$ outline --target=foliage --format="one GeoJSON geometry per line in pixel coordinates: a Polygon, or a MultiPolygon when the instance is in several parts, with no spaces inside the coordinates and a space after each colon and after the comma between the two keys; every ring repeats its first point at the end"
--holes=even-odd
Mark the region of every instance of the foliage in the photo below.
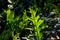
{"type": "Polygon", "coordinates": [[[17,27],[18,24],[16,24],[19,19],[19,16],[14,19],[14,12],[11,11],[10,9],[9,9],[5,12],[7,17],[6,19],[7,22],[6,22],[6,25],[3,32],[2,32],[2,34],[0,35],[0,38],[1,40],[8,40],[14,30],[17,27]],[[16,24],[16,25],[15,24],[16,24]]]}
{"type": "Polygon", "coordinates": [[[57,20],[60,20],[56,18],[60,17],[60,13],[59,15],[60,11],[59,12],[60,8],[59,10],[60,6],[59,7],[58,2],[60,2],[60,0],[12,0],[8,1],[10,0],[3,1],[5,0],[1,0],[0,3],[0,40],[15,40],[19,39],[23,40],[23,38],[21,37],[23,37],[27,40],[31,40],[35,39],[36,40],[44,40],[42,39],[46,40],[47,40],[48,36],[50,37],[52,35],[51,33],[50,35],[51,31],[55,30],[58,31],[55,29],[54,28],[57,22],[57,20]],[[47,36],[47,38],[45,39],[44,38],[47,36]],[[48,27],[46,27],[47,24],[48,27]]]}
{"type": "Polygon", "coordinates": [[[47,26],[44,24],[44,20],[41,20],[38,14],[36,17],[36,11],[31,9],[30,7],[29,9],[30,11],[29,12],[31,13],[31,17],[28,18],[29,20],[33,22],[34,27],[34,31],[36,38],[36,40],[42,40],[42,39],[43,33],[42,35],[41,29],[43,29],[47,26]]]}

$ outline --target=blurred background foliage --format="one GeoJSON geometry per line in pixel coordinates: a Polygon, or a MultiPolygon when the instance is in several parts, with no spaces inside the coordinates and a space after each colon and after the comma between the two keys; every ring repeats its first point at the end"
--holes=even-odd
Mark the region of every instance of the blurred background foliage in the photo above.
{"type": "Polygon", "coordinates": [[[59,32],[60,28],[60,0],[0,0],[0,40],[51,40],[51,37],[55,38],[56,40],[59,39],[55,36],[59,36],[60,38],[59,34],[60,36],[60,30],[59,32]]]}

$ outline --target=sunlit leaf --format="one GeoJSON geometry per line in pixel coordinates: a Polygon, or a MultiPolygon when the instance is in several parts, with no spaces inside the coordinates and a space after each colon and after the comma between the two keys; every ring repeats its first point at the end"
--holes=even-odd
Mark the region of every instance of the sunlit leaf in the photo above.
{"type": "Polygon", "coordinates": [[[39,20],[36,25],[38,26],[36,27],[38,27],[45,21],[43,20],[39,20]]]}

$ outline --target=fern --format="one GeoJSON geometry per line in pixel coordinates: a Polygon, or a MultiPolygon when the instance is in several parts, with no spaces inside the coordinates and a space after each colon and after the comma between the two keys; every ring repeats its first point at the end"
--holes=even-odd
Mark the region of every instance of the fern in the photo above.
{"type": "Polygon", "coordinates": [[[22,16],[22,20],[19,24],[20,28],[22,29],[26,28],[24,27],[27,26],[28,22],[29,22],[27,16],[26,11],[25,9],[23,13],[25,14],[22,16]]]}
{"type": "Polygon", "coordinates": [[[8,10],[5,10],[6,16],[6,25],[4,30],[0,36],[0,39],[3,40],[8,40],[9,38],[12,34],[12,31],[13,33],[16,28],[17,26],[18,28],[17,24],[18,26],[17,21],[19,20],[20,16],[18,16],[15,18],[14,19],[15,15],[14,17],[14,11],[13,13],[10,9],[6,9],[8,10]],[[15,24],[16,24],[16,25],[15,26],[15,24]]]}
{"type": "Polygon", "coordinates": [[[41,29],[44,29],[45,28],[45,24],[43,24],[44,22],[44,20],[41,20],[39,15],[36,16],[36,11],[31,9],[30,7],[29,9],[30,11],[29,12],[31,13],[31,17],[28,17],[29,20],[33,22],[34,26],[35,36],[36,36],[36,40],[42,40],[43,35],[41,31],[41,29]],[[41,26],[41,27],[40,28],[40,26],[41,26]]]}

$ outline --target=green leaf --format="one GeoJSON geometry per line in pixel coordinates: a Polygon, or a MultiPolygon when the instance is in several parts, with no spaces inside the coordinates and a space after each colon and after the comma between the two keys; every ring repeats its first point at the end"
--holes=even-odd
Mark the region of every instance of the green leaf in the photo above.
{"type": "Polygon", "coordinates": [[[8,20],[10,24],[11,23],[14,21],[14,12],[12,12],[9,8],[6,12],[7,18],[7,22],[8,20]]]}
{"type": "Polygon", "coordinates": [[[31,13],[31,17],[32,19],[35,18],[36,14],[36,11],[31,9],[30,7],[29,9],[30,11],[29,12],[31,13]]]}
{"type": "Polygon", "coordinates": [[[39,20],[36,25],[38,27],[45,21],[43,20],[39,20]]]}
{"type": "Polygon", "coordinates": [[[9,8],[6,12],[7,16],[9,16],[11,11],[10,10],[9,8]]]}
{"type": "Polygon", "coordinates": [[[35,21],[38,22],[39,16],[39,15],[35,17],[35,21]]]}

